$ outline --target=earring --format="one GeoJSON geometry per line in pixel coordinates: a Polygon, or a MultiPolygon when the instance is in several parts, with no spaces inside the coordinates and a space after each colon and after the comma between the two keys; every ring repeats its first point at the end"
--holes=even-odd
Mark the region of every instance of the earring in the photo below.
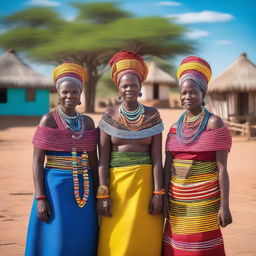
{"type": "Polygon", "coordinates": [[[77,104],[77,105],[81,105],[81,104],[80,100],[77,104]]]}
{"type": "Polygon", "coordinates": [[[60,100],[59,98],[57,104],[60,105],[60,100]]]}
{"type": "Polygon", "coordinates": [[[142,97],[142,93],[140,91],[138,95],[140,97],[142,97]]]}
{"type": "Polygon", "coordinates": [[[118,99],[120,102],[121,100],[121,96],[119,94],[118,99]]]}

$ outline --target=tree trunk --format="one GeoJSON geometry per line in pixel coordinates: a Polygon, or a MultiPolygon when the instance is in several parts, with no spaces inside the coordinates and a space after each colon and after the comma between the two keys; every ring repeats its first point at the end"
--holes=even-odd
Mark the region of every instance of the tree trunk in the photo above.
{"type": "Polygon", "coordinates": [[[99,64],[95,61],[95,56],[93,55],[87,55],[83,60],[81,64],[79,65],[82,65],[86,67],[88,75],[88,80],[86,84],[87,85],[84,85],[84,92],[85,105],[84,112],[89,113],[93,113],[95,112],[95,108],[96,86],[98,81],[102,75],[102,71],[100,72],[99,73],[98,68],[99,64]]]}
{"type": "Polygon", "coordinates": [[[85,107],[84,111],[88,113],[94,113],[95,96],[96,90],[96,86],[97,80],[89,74],[89,78],[86,85],[85,86],[85,107]]]}

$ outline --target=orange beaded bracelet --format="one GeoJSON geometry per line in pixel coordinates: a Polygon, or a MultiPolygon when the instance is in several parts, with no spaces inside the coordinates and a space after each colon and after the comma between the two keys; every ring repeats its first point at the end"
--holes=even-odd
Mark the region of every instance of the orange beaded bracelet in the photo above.
{"type": "Polygon", "coordinates": [[[109,195],[96,195],[97,200],[98,199],[102,199],[109,198],[109,195]]]}
{"type": "Polygon", "coordinates": [[[154,191],[153,193],[157,195],[164,195],[165,193],[165,189],[162,189],[158,191],[154,191]]]}

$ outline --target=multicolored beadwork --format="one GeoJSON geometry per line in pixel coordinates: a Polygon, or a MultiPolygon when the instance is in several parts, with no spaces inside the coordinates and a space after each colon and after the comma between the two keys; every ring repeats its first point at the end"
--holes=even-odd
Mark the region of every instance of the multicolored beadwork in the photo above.
{"type": "Polygon", "coordinates": [[[125,107],[123,103],[122,103],[119,108],[119,115],[120,115],[119,119],[120,123],[127,127],[130,130],[139,130],[144,120],[145,116],[144,114],[145,110],[144,106],[141,104],[139,102],[137,108],[133,111],[128,111],[125,107]]]}
{"type": "Polygon", "coordinates": [[[178,120],[177,125],[177,137],[183,144],[190,145],[194,143],[199,137],[200,135],[205,129],[207,125],[209,118],[211,114],[209,112],[206,108],[202,108],[202,110],[199,116],[196,116],[194,123],[195,124],[187,122],[186,118],[187,116],[187,111],[182,114],[178,120]]]}
{"type": "Polygon", "coordinates": [[[71,151],[72,157],[73,174],[74,192],[75,198],[77,202],[78,206],[82,208],[86,203],[89,196],[89,181],[88,170],[89,166],[88,159],[88,154],[87,152],[83,152],[81,158],[82,164],[81,162],[82,168],[81,172],[83,176],[84,193],[82,198],[80,197],[79,192],[79,183],[78,174],[79,172],[77,166],[77,153],[75,148],[73,148],[72,153],[71,151]]]}

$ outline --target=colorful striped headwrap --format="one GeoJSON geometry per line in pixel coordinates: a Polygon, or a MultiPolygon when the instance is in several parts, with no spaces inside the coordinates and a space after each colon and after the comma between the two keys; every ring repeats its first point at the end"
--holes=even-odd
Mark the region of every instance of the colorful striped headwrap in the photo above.
{"type": "Polygon", "coordinates": [[[113,56],[109,62],[110,65],[112,69],[111,71],[112,73],[112,79],[116,86],[118,87],[118,85],[122,76],[128,73],[132,73],[137,75],[139,78],[140,82],[143,82],[146,78],[148,73],[148,69],[147,66],[142,58],[142,57],[131,51],[120,51],[113,56]]]}
{"type": "Polygon", "coordinates": [[[66,62],[58,66],[54,69],[52,73],[53,79],[56,84],[57,91],[59,88],[60,84],[64,81],[70,81],[79,86],[82,91],[83,88],[83,84],[87,81],[88,77],[87,70],[83,67],[81,65],[70,62],[66,62]]]}
{"type": "Polygon", "coordinates": [[[189,56],[184,59],[181,63],[180,67],[178,69],[177,73],[177,77],[179,80],[179,85],[181,85],[183,81],[188,80],[186,79],[191,79],[196,82],[199,86],[201,90],[205,92],[208,88],[208,83],[211,77],[212,73],[211,68],[208,62],[203,59],[199,57],[193,56],[189,56]]]}

